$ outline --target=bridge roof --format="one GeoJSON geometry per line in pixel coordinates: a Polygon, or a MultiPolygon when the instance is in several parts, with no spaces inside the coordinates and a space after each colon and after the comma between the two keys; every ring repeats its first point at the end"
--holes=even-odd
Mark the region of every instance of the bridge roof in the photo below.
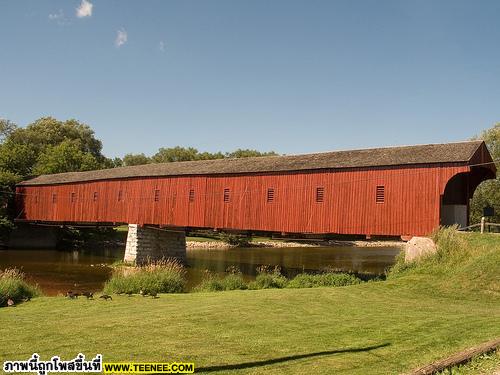
{"type": "Polygon", "coordinates": [[[72,172],[40,176],[20,183],[19,185],[47,185],[102,180],[147,177],[228,174],[249,174],[275,172],[284,172],[326,169],[359,168],[418,165],[423,164],[450,163],[469,163],[484,141],[466,141],[453,143],[390,147],[328,152],[298,155],[260,157],[191,161],[151,164],[81,172],[72,172]]]}

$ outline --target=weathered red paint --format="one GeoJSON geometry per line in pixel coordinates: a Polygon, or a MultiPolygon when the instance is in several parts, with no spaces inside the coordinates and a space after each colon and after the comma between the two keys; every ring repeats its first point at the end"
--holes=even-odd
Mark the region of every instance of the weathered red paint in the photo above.
{"type": "Polygon", "coordinates": [[[376,168],[325,170],[262,174],[165,177],[111,180],[36,186],[18,186],[19,220],[68,223],[75,222],[131,223],[167,226],[300,233],[326,233],[380,235],[426,235],[440,224],[440,203],[447,183],[455,174],[472,172],[469,165],[441,164],[376,168]],[[376,188],[380,185],[385,187],[385,203],[376,203],[376,188]],[[320,204],[316,200],[316,187],[324,187],[324,200],[320,204]],[[274,202],[267,202],[267,188],[274,188],[274,202]],[[224,202],[224,189],[230,189],[229,202],[224,202]],[[189,201],[189,191],[194,189],[194,201],[189,201]]]}

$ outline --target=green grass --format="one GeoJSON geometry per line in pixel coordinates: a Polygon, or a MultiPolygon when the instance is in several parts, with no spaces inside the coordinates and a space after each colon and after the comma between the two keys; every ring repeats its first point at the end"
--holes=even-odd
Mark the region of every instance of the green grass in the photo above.
{"type": "Polygon", "coordinates": [[[287,287],[290,288],[307,288],[327,286],[330,287],[336,287],[352,285],[359,284],[363,281],[354,275],[346,273],[342,273],[326,272],[328,273],[314,274],[310,274],[304,273],[298,275],[288,282],[287,287]]]}
{"type": "Polygon", "coordinates": [[[20,270],[11,268],[11,269],[0,270],[0,307],[7,305],[9,299],[16,303],[41,295],[41,293],[37,286],[31,285],[24,280],[24,274],[20,270]]]}
{"type": "Polygon", "coordinates": [[[117,293],[132,293],[136,294],[141,292],[149,294],[154,293],[183,293],[186,282],[184,269],[177,261],[167,260],[140,267],[129,266],[124,263],[115,263],[113,273],[111,277],[106,283],[104,287],[104,293],[108,294],[117,293]]]}
{"type": "Polygon", "coordinates": [[[92,356],[96,353],[103,353],[105,361],[193,361],[198,368],[212,370],[216,373],[287,374],[319,373],[326,374],[397,374],[436,360],[500,335],[500,294],[497,289],[500,272],[500,236],[491,235],[483,236],[472,234],[464,237],[468,247],[468,256],[456,265],[456,259],[441,259],[444,270],[438,272],[438,262],[427,260],[423,269],[415,267],[399,271],[384,282],[365,283],[337,288],[239,290],[217,293],[164,294],[157,299],[147,299],[137,296],[117,296],[111,301],[70,300],[60,297],[41,297],[13,308],[0,308],[0,361],[7,359],[26,359],[35,351],[46,359],[54,354],[71,359],[79,352],[92,356]]]}
{"type": "Polygon", "coordinates": [[[246,283],[239,269],[227,270],[225,277],[220,277],[212,273],[208,273],[201,283],[193,289],[194,292],[210,292],[251,289],[255,290],[260,289],[303,288],[328,287],[337,287],[358,284],[364,282],[354,275],[346,273],[328,272],[313,274],[303,273],[296,275],[293,279],[289,280],[281,274],[279,268],[272,269],[268,267],[260,267],[259,273],[254,281],[246,283]]]}
{"type": "Polygon", "coordinates": [[[194,288],[193,292],[210,292],[223,291],[238,290],[242,290],[249,289],[243,278],[241,273],[237,272],[227,274],[223,279],[212,274],[208,274],[205,278],[199,285],[194,288]]]}
{"type": "Polygon", "coordinates": [[[272,269],[267,266],[262,266],[258,269],[258,273],[254,281],[253,281],[248,284],[248,288],[256,290],[259,289],[268,289],[277,288],[279,289],[287,287],[288,282],[287,278],[282,275],[278,266],[272,269]]]}

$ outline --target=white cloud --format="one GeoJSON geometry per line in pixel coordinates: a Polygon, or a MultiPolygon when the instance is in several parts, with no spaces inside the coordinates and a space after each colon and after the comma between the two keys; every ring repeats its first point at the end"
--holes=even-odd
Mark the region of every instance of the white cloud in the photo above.
{"type": "Polygon", "coordinates": [[[56,22],[59,25],[65,25],[69,24],[69,22],[64,13],[63,10],[60,9],[57,13],[52,13],[48,15],[49,20],[56,22]]]}
{"type": "Polygon", "coordinates": [[[117,31],[117,35],[115,41],[115,46],[118,48],[125,44],[127,42],[128,38],[128,36],[126,30],[122,28],[123,29],[121,29],[117,31]]]}
{"type": "Polygon", "coordinates": [[[158,47],[160,51],[160,52],[164,52],[165,50],[165,43],[164,41],[160,41],[158,47]]]}
{"type": "Polygon", "coordinates": [[[55,20],[59,19],[64,18],[64,14],[62,10],[60,9],[57,13],[49,14],[48,18],[51,20],[55,20]]]}
{"type": "Polygon", "coordinates": [[[92,16],[92,13],[93,5],[90,1],[86,0],[82,0],[80,4],[76,9],[76,16],[79,18],[88,17],[92,16]]]}

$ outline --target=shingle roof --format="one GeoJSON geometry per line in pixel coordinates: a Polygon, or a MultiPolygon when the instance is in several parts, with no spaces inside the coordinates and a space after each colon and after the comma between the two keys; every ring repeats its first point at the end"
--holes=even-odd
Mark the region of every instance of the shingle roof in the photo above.
{"type": "Polygon", "coordinates": [[[327,152],[298,155],[260,157],[193,161],[152,164],[82,172],[72,172],[40,176],[20,183],[20,185],[36,185],[55,184],[113,179],[140,177],[194,175],[257,173],[351,168],[395,166],[401,165],[469,162],[483,141],[467,141],[454,143],[420,145],[327,152]]]}

